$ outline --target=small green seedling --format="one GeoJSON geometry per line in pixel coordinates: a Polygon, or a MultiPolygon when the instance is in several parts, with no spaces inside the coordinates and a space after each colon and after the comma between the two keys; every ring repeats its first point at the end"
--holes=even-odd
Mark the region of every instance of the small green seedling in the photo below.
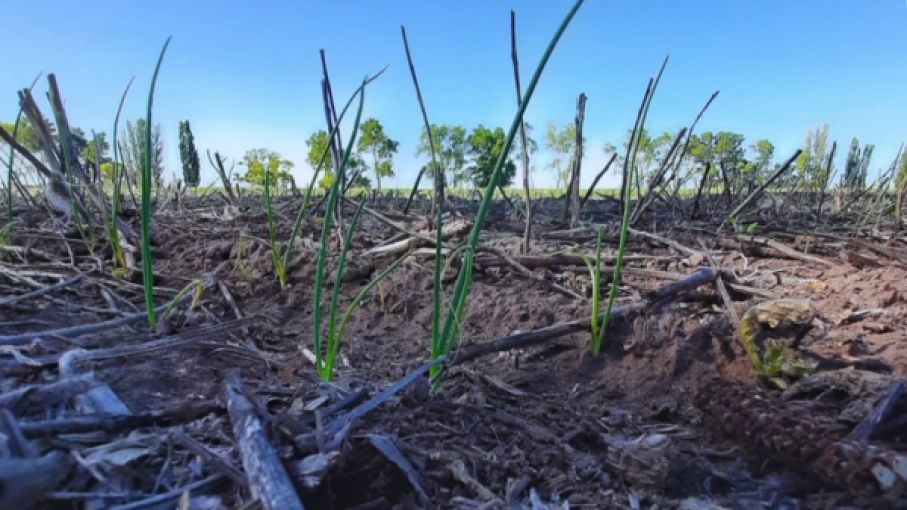
{"type": "Polygon", "coordinates": [[[780,389],[788,388],[788,380],[798,379],[812,372],[816,367],[815,363],[797,358],[779,342],[771,341],[766,343],[765,353],[760,355],[756,343],[762,323],[774,328],[783,325],[803,325],[811,322],[813,315],[812,309],[805,300],[780,299],[754,305],[748,309],[741,319],[738,334],[739,340],[751,363],[756,374],[780,389]]]}
{"type": "Polygon", "coordinates": [[[15,219],[6,223],[4,226],[0,227],[0,246],[9,244],[10,235],[14,226],[18,223],[15,219]]]}
{"type": "Polygon", "coordinates": [[[601,242],[603,229],[599,227],[596,238],[594,261],[590,260],[582,251],[577,250],[590,272],[592,290],[591,319],[590,328],[591,326],[591,351],[594,356],[598,355],[600,351],[604,334],[604,329],[599,330],[600,323],[599,318],[600,314],[601,282],[601,242]]]}
{"type": "Polygon", "coordinates": [[[666,57],[656,77],[650,80],[641,105],[635,125],[631,133],[630,146],[625,157],[624,170],[626,184],[623,199],[623,210],[618,247],[614,263],[614,267],[605,314],[602,322],[601,329],[598,333],[598,339],[593,340],[593,355],[598,355],[601,345],[609,323],[621,279],[624,255],[625,253],[630,220],[632,181],[631,177],[634,171],[639,171],[636,167],[636,162],[641,136],[644,131],[646,118],[652,98],[668,61],[666,57]]]}

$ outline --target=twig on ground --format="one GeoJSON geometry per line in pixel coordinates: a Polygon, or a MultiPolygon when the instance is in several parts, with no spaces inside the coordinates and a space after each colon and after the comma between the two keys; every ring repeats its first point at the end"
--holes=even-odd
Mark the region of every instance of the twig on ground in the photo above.
{"type": "Polygon", "coordinates": [[[18,422],[24,435],[29,438],[49,437],[64,434],[74,434],[99,431],[110,432],[116,432],[122,430],[156,426],[162,427],[173,426],[192,421],[213,413],[223,413],[224,409],[222,405],[208,402],[182,404],[174,408],[140,414],[128,415],[93,414],[45,420],[25,421],[18,422]]]}
{"type": "Polygon", "coordinates": [[[668,246],[689,256],[698,255],[702,255],[702,253],[687,247],[671,239],[644,231],[635,229],[631,227],[627,229],[630,234],[642,237],[659,242],[660,243],[668,246]]]}
{"type": "Polygon", "coordinates": [[[740,234],[735,237],[738,241],[768,247],[788,257],[810,263],[819,264],[828,267],[834,267],[838,265],[836,262],[823,258],[803,253],[797,250],[787,246],[777,241],[765,237],[757,236],[753,236],[740,234]]]}
{"type": "Polygon", "coordinates": [[[210,490],[226,479],[220,474],[215,474],[200,480],[195,481],[167,492],[155,495],[133,502],[109,507],[109,510],[136,510],[158,508],[165,504],[173,502],[181,498],[187,492],[193,494],[210,490]]]}
{"type": "MultiPolygon", "coordinates": [[[[739,315],[728,292],[720,272],[716,276],[715,281],[715,285],[723,301],[728,317],[735,329],[739,328],[740,322],[739,315]]],[[[711,267],[717,271],[720,271],[720,267],[715,259],[706,246],[704,241],[700,238],[698,241],[704,253],[708,260],[711,267]]]]}
{"type": "Polygon", "coordinates": [[[488,246],[480,246],[478,251],[484,251],[493,254],[502,260],[524,277],[537,282],[549,288],[574,299],[585,301],[585,297],[571,290],[545,278],[537,275],[518,261],[508,255],[501,250],[488,246]]]}
{"type": "Polygon", "coordinates": [[[238,371],[233,370],[225,377],[224,390],[228,411],[232,424],[236,446],[240,453],[245,473],[249,481],[249,487],[253,497],[259,499],[266,510],[302,510],[303,506],[283,465],[276,451],[269,441],[252,403],[246,398],[243,384],[238,371]]]}
{"type": "Polygon", "coordinates": [[[21,301],[34,298],[74,284],[80,281],[85,275],[85,273],[79,273],[74,276],[66,279],[54,284],[24,294],[7,297],[0,299],[0,307],[21,301]]]}
{"type": "Polygon", "coordinates": [[[208,464],[225,476],[229,478],[235,483],[240,486],[248,486],[248,481],[244,474],[227,461],[220,456],[211,451],[193,438],[181,430],[170,430],[171,437],[204,460],[208,464]]]}

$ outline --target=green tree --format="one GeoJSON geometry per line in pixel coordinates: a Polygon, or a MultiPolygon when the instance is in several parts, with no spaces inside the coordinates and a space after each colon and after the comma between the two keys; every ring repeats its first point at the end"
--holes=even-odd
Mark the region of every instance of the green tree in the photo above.
{"type": "Polygon", "coordinates": [[[308,149],[306,157],[306,161],[312,169],[313,172],[317,169],[320,161],[322,163],[322,173],[318,184],[323,188],[329,188],[333,180],[333,161],[330,155],[328,133],[323,130],[318,130],[310,135],[306,142],[308,149]],[[324,158],[322,162],[322,155],[326,154],[324,158]],[[325,153],[326,149],[329,152],[325,153]]]}
{"type": "Polygon", "coordinates": [[[746,191],[750,191],[765,182],[773,168],[774,146],[768,139],[760,139],[748,146],[753,156],[740,167],[742,178],[746,187],[746,191]]]}
{"type": "Polygon", "coordinates": [[[697,164],[702,165],[713,161],[714,135],[711,131],[706,131],[699,134],[692,134],[690,138],[690,142],[688,146],[687,153],[697,164]]]}
{"type": "MultiPolygon", "coordinates": [[[[505,139],[505,134],[502,128],[489,129],[480,124],[473,129],[467,140],[467,153],[471,160],[466,170],[470,180],[474,186],[481,188],[488,186],[496,164],[502,153],[505,139]]],[[[499,185],[506,186],[511,184],[516,173],[516,166],[508,155],[501,173],[499,185]]]]}
{"type": "MultiPolygon", "coordinates": [[[[524,126],[527,142],[528,154],[531,156],[537,152],[539,147],[538,142],[531,136],[534,130],[534,126],[525,121],[524,126]]],[[[521,151],[520,138],[518,135],[514,140],[513,145],[513,153],[518,155],[521,151]]]]}
{"type": "Polygon", "coordinates": [[[257,185],[264,185],[265,179],[265,172],[268,172],[270,182],[286,184],[289,180],[289,172],[294,166],[292,162],[287,160],[282,159],[279,153],[263,148],[247,150],[243,158],[243,163],[247,169],[245,174],[242,178],[246,182],[257,185]]]}
{"type": "Polygon", "coordinates": [[[859,190],[865,188],[868,171],[869,166],[874,148],[874,144],[867,144],[860,151],[860,142],[855,136],[852,140],[845,162],[844,171],[842,177],[842,185],[852,191],[859,190]]]}
{"type": "Polygon", "coordinates": [[[333,161],[330,154],[328,136],[327,132],[322,129],[311,134],[306,141],[308,149],[306,160],[313,171],[317,168],[323,154],[327,151],[326,155],[323,160],[322,166],[322,170],[329,174],[333,169],[333,161]]]}
{"type": "Polygon", "coordinates": [[[89,144],[89,140],[84,131],[81,128],[75,127],[71,129],[71,138],[74,149],[76,154],[83,155],[84,158],[85,151],[89,144]]]}
{"type": "Polygon", "coordinates": [[[87,144],[80,154],[87,164],[93,165],[95,160],[95,152],[97,151],[99,160],[102,164],[111,161],[109,156],[110,146],[106,139],[106,132],[100,132],[95,135],[97,142],[93,139],[87,143],[87,144]]]}
{"type": "Polygon", "coordinates": [[[723,182],[728,188],[727,193],[737,193],[741,188],[740,183],[748,163],[745,157],[744,134],[726,131],[721,131],[716,134],[713,152],[723,182]]]}
{"type": "Polygon", "coordinates": [[[369,168],[364,159],[356,154],[351,154],[347,164],[347,168],[345,174],[347,181],[346,185],[361,188],[371,189],[372,183],[368,176],[364,174],[369,168]],[[352,179],[352,184],[348,181],[352,179]]]}
{"type": "Polygon", "coordinates": [[[194,137],[188,120],[179,122],[179,148],[182,166],[183,178],[186,186],[197,187],[200,181],[200,167],[198,154],[194,142],[194,137]]]}
{"type": "Polygon", "coordinates": [[[710,163],[715,167],[715,171],[711,172],[708,183],[710,187],[718,184],[725,186],[724,179],[727,178],[727,185],[729,190],[736,187],[740,178],[745,176],[749,163],[745,158],[744,138],[743,134],[727,131],[713,133],[708,130],[699,134],[691,135],[687,153],[692,159],[694,165],[701,168],[710,163]]]}
{"type": "Polygon", "coordinates": [[[818,190],[826,180],[828,133],[829,125],[824,123],[808,131],[802,150],[795,163],[795,167],[799,176],[810,190],[818,190]]]}
{"type": "Polygon", "coordinates": [[[900,158],[900,162],[897,168],[895,180],[895,191],[900,190],[901,188],[907,180],[907,153],[902,153],[900,158]]]}
{"type": "MultiPolygon", "coordinates": [[[[20,121],[16,135],[16,141],[35,154],[40,148],[39,139],[37,133],[28,121],[24,114],[20,121]]],[[[0,127],[12,135],[15,125],[10,122],[0,122],[0,127]]],[[[53,125],[48,122],[48,124],[53,130],[53,125]]],[[[55,136],[55,132],[51,135],[55,136]]]]}
{"type": "Polygon", "coordinates": [[[706,131],[700,134],[691,135],[687,153],[699,163],[704,164],[708,162],[717,163],[723,163],[727,165],[735,165],[745,160],[744,135],[739,133],[724,131],[716,133],[706,131]]]}
{"type": "Polygon", "coordinates": [[[775,148],[773,144],[768,139],[760,139],[750,146],[750,148],[754,154],[753,163],[760,173],[765,171],[771,168],[773,160],[775,148]]]}
{"type": "MultiPolygon", "coordinates": [[[[113,182],[113,174],[114,164],[112,161],[109,161],[101,163],[100,168],[102,177],[105,182],[113,182]]],[[[119,165],[120,172],[124,171],[124,166],[121,162],[119,165]]]]}
{"type": "MultiPolygon", "coordinates": [[[[140,171],[145,152],[144,134],[146,119],[140,118],[134,122],[127,120],[125,131],[121,137],[123,141],[122,150],[123,162],[126,168],[126,174],[133,182],[137,182],[136,177],[140,171]]],[[[152,143],[151,166],[154,185],[160,187],[163,182],[163,144],[160,131],[160,126],[156,124],[152,132],[152,143]]]]}
{"type": "MultiPolygon", "coordinates": [[[[667,153],[675,137],[672,133],[665,131],[653,138],[646,129],[642,128],[640,135],[636,160],[638,173],[637,178],[640,183],[646,181],[651,178],[658,167],[660,161],[667,157],[667,153]]],[[[632,130],[628,130],[622,150],[627,151],[632,134],[632,130]]],[[[612,144],[611,146],[606,146],[606,153],[610,153],[608,149],[614,149],[612,144]]]]}
{"type": "Polygon", "coordinates": [[[393,156],[398,150],[399,143],[389,138],[384,131],[382,124],[376,118],[369,118],[360,125],[360,136],[358,140],[358,152],[363,153],[369,153],[372,157],[372,170],[375,176],[376,189],[381,190],[381,177],[390,177],[394,176],[393,163],[393,156]]]}
{"type": "MultiPolygon", "coordinates": [[[[468,177],[465,171],[467,161],[466,154],[467,149],[466,130],[461,126],[436,125],[432,123],[431,127],[432,139],[434,143],[436,155],[445,175],[451,176],[454,185],[458,186],[467,181],[468,177]]],[[[417,153],[423,156],[430,156],[431,152],[427,134],[423,127],[417,153]]],[[[433,178],[430,172],[426,172],[426,177],[433,178]]]]}
{"type": "Polygon", "coordinates": [[[562,130],[558,130],[556,126],[553,122],[549,122],[546,132],[546,148],[554,153],[554,158],[549,162],[548,167],[554,171],[556,176],[556,188],[559,189],[563,186],[566,186],[571,166],[572,153],[574,152],[576,137],[576,130],[574,122],[567,123],[562,130]]]}
{"type": "MultiPolygon", "coordinates": [[[[708,130],[698,134],[695,133],[690,136],[690,140],[687,151],[692,169],[688,174],[693,175],[701,174],[706,171],[708,165],[713,164],[714,142],[714,134],[708,130]]],[[[709,190],[716,181],[716,172],[711,170],[705,183],[709,190]]],[[[697,176],[694,184],[698,186],[701,176],[697,176]]]]}
{"type": "Polygon", "coordinates": [[[745,160],[744,139],[744,135],[735,132],[721,131],[715,136],[714,154],[718,162],[730,166],[736,166],[745,160]]]}

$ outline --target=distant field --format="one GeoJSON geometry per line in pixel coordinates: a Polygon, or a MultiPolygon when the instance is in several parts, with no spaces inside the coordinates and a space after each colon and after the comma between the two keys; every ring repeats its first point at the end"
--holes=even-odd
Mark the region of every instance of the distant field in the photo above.
{"type": "MultiPolygon", "coordinates": [[[[552,188],[532,188],[530,192],[533,199],[563,197],[567,190],[552,188]]],[[[481,191],[470,188],[453,188],[449,187],[444,190],[448,195],[463,198],[476,198],[481,191]]],[[[189,190],[197,196],[201,196],[222,191],[224,186],[200,186],[189,190]]],[[[411,192],[411,188],[381,188],[381,194],[389,196],[397,196],[406,197],[411,192]]],[[[596,188],[592,198],[605,196],[615,198],[619,197],[619,188],[603,188],[596,188]]],[[[513,187],[504,188],[509,197],[522,197],[524,189],[513,187]]],[[[694,196],[696,190],[691,188],[684,188],[679,191],[682,198],[690,198],[694,196]]],[[[432,188],[420,188],[417,193],[423,197],[430,197],[432,193],[432,188]]],[[[260,193],[260,188],[244,186],[240,188],[246,193],[260,193]]],[[[356,196],[367,190],[364,188],[350,188],[348,194],[356,196]]],[[[275,195],[285,195],[291,192],[285,189],[274,190],[275,195]]],[[[499,191],[495,191],[495,198],[502,198],[499,191]]],[[[638,196],[634,190],[631,195],[634,199],[638,196]]],[[[320,191],[316,190],[315,195],[322,195],[320,191]]],[[[585,194],[586,190],[581,190],[581,194],[585,194]]]]}

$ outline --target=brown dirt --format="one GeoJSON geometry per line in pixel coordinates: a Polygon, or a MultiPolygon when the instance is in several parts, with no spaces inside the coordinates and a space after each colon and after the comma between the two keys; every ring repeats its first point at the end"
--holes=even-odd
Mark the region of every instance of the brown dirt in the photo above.
{"type": "MultiPolygon", "coordinates": [[[[310,508],[478,507],[493,497],[510,504],[528,499],[530,488],[545,501],[568,501],[571,508],[673,508],[709,508],[704,501],[727,508],[823,508],[845,505],[899,505],[824,484],[805,467],[766,452],[753,451],[740,439],[719,431],[692,398],[718,394],[725,385],[759,385],[714,289],[704,288],[662,309],[609,330],[605,354],[595,359],[588,354],[586,331],[536,347],[493,355],[450,369],[437,396],[410,390],[378,408],[359,422],[318,492],[301,492],[310,508]],[[370,445],[368,433],[390,436],[421,474],[430,504],[421,500],[398,468],[370,445]],[[527,482],[523,490],[509,492],[520,478],[527,482]]],[[[135,412],[163,409],[185,401],[221,401],[224,371],[237,366],[266,412],[297,424],[305,422],[302,407],[322,395],[342,395],[354,387],[375,390],[399,378],[426,359],[431,326],[431,264],[423,259],[407,262],[362,303],[345,336],[335,384],[318,383],[301,349],[311,346],[311,306],[315,240],[311,224],[300,242],[290,290],[281,291],[271,269],[263,219],[252,213],[226,221],[202,207],[181,214],[156,216],[156,283],[174,290],[225,262],[219,278],[249,321],[207,345],[99,362],[92,367],[135,412]]],[[[849,430],[896,377],[907,375],[907,270],[904,263],[874,254],[875,262],[856,265],[841,255],[847,248],[820,240],[808,246],[780,235],[780,239],[836,262],[831,268],[726,247],[713,237],[702,236],[722,266],[735,270],[738,281],[782,297],[809,299],[817,317],[807,332],[779,332],[801,355],[819,362],[816,376],[855,372],[858,382],[852,387],[801,384],[783,395],[791,406],[808,406],[816,420],[849,430]]],[[[589,307],[502,267],[477,270],[462,335],[464,345],[588,316],[589,307]]],[[[109,315],[30,303],[0,310],[3,333],[97,321],[109,315]]],[[[173,334],[237,317],[217,288],[207,291],[200,309],[172,317],[166,329],[173,334]]],[[[632,237],[628,253],[665,256],[660,259],[630,262],[627,267],[689,274],[699,262],[654,242],[632,237]]],[[[396,233],[367,216],[354,243],[353,265],[384,268],[389,260],[366,260],[359,254],[396,233]]],[[[518,254],[519,236],[501,206],[483,241],[518,254]]],[[[631,272],[625,275],[619,302],[630,303],[669,281],[631,272]]],[[[588,296],[589,286],[585,268],[536,269],[535,273],[588,296]]],[[[87,348],[149,340],[141,325],[81,340],[87,348]]],[[[59,297],[68,303],[105,308],[96,283],[86,281],[59,297]]],[[[230,441],[229,421],[222,419],[214,424],[196,423],[188,429],[211,440],[230,441]]],[[[585,233],[573,240],[547,239],[543,229],[532,254],[550,253],[590,239],[585,233]]],[[[275,420],[271,435],[288,464],[302,457],[275,420]]],[[[697,250],[699,231],[685,227],[658,233],[697,250]]],[[[62,242],[42,238],[33,245],[67,258],[62,242]]],[[[64,345],[50,341],[25,351],[30,357],[61,350],[64,345]]],[[[734,293],[738,315],[763,298],[734,293]]],[[[120,287],[117,292],[132,303],[141,304],[140,287],[120,287]]],[[[360,289],[366,279],[343,284],[344,305],[360,289]]],[[[17,368],[18,382],[40,380],[44,372],[17,368]]],[[[903,438],[888,437],[889,444],[903,449],[903,438]]],[[[289,208],[279,230],[289,231],[289,208]]],[[[233,488],[227,501],[243,499],[233,488]]]]}

